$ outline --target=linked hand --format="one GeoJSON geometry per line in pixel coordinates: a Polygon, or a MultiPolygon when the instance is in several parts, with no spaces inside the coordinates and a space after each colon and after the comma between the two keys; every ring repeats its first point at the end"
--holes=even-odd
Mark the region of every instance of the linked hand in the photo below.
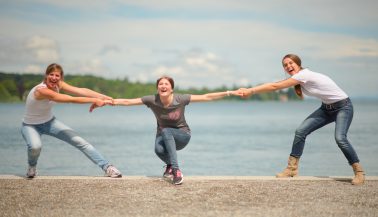
{"type": "Polygon", "coordinates": [[[248,93],[248,89],[246,88],[239,88],[238,91],[241,92],[241,96],[242,98],[246,98],[250,96],[248,93]]]}
{"type": "Polygon", "coordinates": [[[230,91],[230,94],[234,96],[238,96],[242,97],[243,96],[243,92],[242,92],[239,90],[232,90],[234,91],[230,91]]]}
{"type": "Polygon", "coordinates": [[[105,104],[106,105],[110,105],[114,106],[115,105],[114,100],[115,99],[107,99],[109,100],[104,100],[105,104]]]}
{"type": "Polygon", "coordinates": [[[96,108],[101,107],[105,105],[106,105],[106,100],[97,99],[96,102],[93,103],[90,107],[89,111],[91,112],[96,108]]]}

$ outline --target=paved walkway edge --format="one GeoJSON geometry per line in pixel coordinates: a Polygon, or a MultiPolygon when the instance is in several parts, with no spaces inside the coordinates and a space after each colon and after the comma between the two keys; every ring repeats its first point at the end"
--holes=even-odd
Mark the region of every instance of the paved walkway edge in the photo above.
{"type": "MultiPolygon", "coordinates": [[[[301,176],[290,178],[277,178],[273,176],[184,176],[185,180],[196,180],[200,181],[213,180],[249,180],[254,181],[252,180],[260,181],[258,180],[281,181],[291,181],[298,180],[298,181],[302,180],[307,181],[321,181],[344,180],[350,180],[354,177],[350,176],[301,176]]],[[[163,177],[151,176],[124,176],[121,178],[113,178],[98,176],[38,176],[34,179],[38,180],[47,179],[61,179],[76,180],[80,179],[89,180],[103,180],[107,179],[116,180],[127,180],[150,179],[160,179],[163,177]]],[[[26,179],[25,177],[16,175],[0,175],[0,179],[26,179]]],[[[366,180],[371,181],[378,181],[378,176],[366,176],[366,180]]]]}

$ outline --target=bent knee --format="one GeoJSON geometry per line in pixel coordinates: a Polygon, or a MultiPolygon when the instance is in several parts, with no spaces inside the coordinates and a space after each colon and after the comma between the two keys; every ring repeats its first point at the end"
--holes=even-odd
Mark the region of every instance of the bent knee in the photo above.
{"type": "Polygon", "coordinates": [[[302,128],[298,128],[297,130],[296,128],[295,135],[301,137],[306,137],[308,133],[304,130],[302,128]]]}
{"type": "Polygon", "coordinates": [[[164,148],[160,146],[156,146],[155,149],[155,154],[160,155],[164,154],[165,152],[164,148]]]}
{"type": "Polygon", "coordinates": [[[335,140],[338,145],[349,144],[349,142],[346,136],[344,135],[338,135],[340,136],[335,136],[335,140]]]}
{"type": "Polygon", "coordinates": [[[168,128],[163,128],[161,131],[162,136],[164,136],[172,134],[170,129],[168,128]]]}
{"type": "Polygon", "coordinates": [[[42,145],[42,143],[35,143],[31,144],[28,144],[27,146],[30,151],[37,152],[41,151],[42,145]]]}
{"type": "Polygon", "coordinates": [[[33,155],[31,156],[36,156],[40,154],[42,146],[40,145],[36,145],[38,146],[30,146],[29,149],[29,154],[33,155]]]}

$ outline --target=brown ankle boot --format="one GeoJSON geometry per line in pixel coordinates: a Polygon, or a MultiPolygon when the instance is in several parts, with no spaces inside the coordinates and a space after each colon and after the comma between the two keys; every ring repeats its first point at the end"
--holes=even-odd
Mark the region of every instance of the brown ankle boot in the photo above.
{"type": "Polygon", "coordinates": [[[277,179],[278,178],[281,178],[294,177],[298,175],[298,168],[299,158],[298,158],[291,156],[290,156],[288,160],[288,165],[284,170],[283,172],[276,174],[277,179]]]}
{"type": "Polygon", "coordinates": [[[354,170],[355,177],[353,178],[351,183],[354,185],[359,185],[364,183],[365,179],[365,175],[363,170],[360,164],[358,163],[354,163],[353,165],[352,163],[353,172],[354,170]]]}

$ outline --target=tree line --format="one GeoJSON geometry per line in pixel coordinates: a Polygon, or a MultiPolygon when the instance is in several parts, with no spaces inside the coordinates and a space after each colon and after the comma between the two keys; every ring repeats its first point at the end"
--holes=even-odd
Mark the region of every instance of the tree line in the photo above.
{"type": "MultiPolygon", "coordinates": [[[[114,98],[135,98],[156,93],[156,88],[155,83],[130,82],[127,78],[121,79],[107,79],[100,77],[89,75],[65,75],[64,80],[68,83],[75,86],[88,88],[93,90],[110,96],[114,98]]],[[[43,80],[43,75],[31,74],[6,73],[0,72],[0,102],[20,102],[24,101],[28,93],[32,88],[43,80]]],[[[298,100],[293,89],[289,88],[288,90],[259,94],[255,95],[247,100],[260,100],[264,101],[271,100],[298,100]]],[[[230,88],[231,87],[222,86],[222,87],[210,89],[208,88],[186,88],[188,89],[175,88],[175,92],[179,93],[202,94],[211,92],[223,91],[240,88],[235,86],[230,88]]],[[[242,100],[238,97],[233,97],[233,96],[226,99],[237,100],[242,100]]]]}

